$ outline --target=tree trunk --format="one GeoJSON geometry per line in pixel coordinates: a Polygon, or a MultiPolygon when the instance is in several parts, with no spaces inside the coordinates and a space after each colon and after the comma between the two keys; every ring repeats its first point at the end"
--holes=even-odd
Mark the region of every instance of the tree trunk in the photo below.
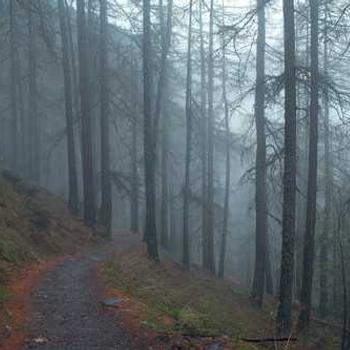
{"type": "MultiPolygon", "coordinates": [[[[297,113],[297,119],[300,120],[299,125],[299,129],[297,123],[297,137],[298,135],[297,144],[299,144],[299,154],[297,154],[298,165],[299,183],[296,181],[301,194],[297,200],[296,205],[297,209],[296,216],[295,253],[295,273],[294,298],[300,301],[300,295],[302,282],[303,248],[303,240],[305,225],[306,203],[307,182],[308,162],[308,147],[309,123],[305,116],[306,111],[309,107],[310,99],[309,89],[307,85],[301,82],[297,83],[297,106],[299,107],[297,113]]],[[[305,37],[305,46],[296,44],[296,52],[298,57],[298,49],[303,55],[302,65],[309,66],[310,62],[309,55],[310,45],[309,32],[310,34],[309,24],[307,24],[305,29],[297,25],[298,37],[305,37]]],[[[309,18],[310,12],[308,7],[305,14],[306,18],[309,18]]]]}
{"type": "Polygon", "coordinates": [[[269,241],[268,233],[267,232],[266,238],[265,265],[265,279],[266,291],[268,294],[273,296],[274,295],[273,278],[271,262],[270,256],[269,241]]]}
{"type": "Polygon", "coordinates": [[[12,171],[16,173],[18,170],[18,146],[19,142],[18,133],[18,115],[17,78],[16,74],[17,66],[16,54],[17,46],[17,34],[16,11],[16,2],[10,1],[9,4],[10,30],[10,61],[11,69],[10,67],[11,75],[10,89],[11,103],[11,167],[12,171]]]}
{"type": "Polygon", "coordinates": [[[187,54],[187,67],[186,90],[186,104],[185,108],[186,112],[186,147],[185,170],[184,196],[183,211],[183,254],[182,258],[184,266],[189,270],[190,264],[190,249],[189,226],[189,220],[190,182],[191,152],[192,154],[192,96],[191,92],[192,88],[192,22],[192,13],[193,1],[190,0],[189,11],[188,43],[187,54]]]}
{"type": "Polygon", "coordinates": [[[211,0],[210,5],[209,39],[208,71],[208,167],[207,171],[208,179],[207,185],[208,187],[207,191],[206,216],[207,229],[206,242],[203,242],[203,249],[205,249],[205,253],[203,255],[203,267],[213,273],[215,273],[214,243],[214,131],[215,123],[214,118],[213,97],[214,89],[213,72],[214,68],[213,57],[213,33],[214,9],[213,0],[211,0]]]}
{"type": "MultiPolygon", "coordinates": [[[[323,216],[324,219],[323,224],[322,234],[320,242],[320,281],[320,288],[319,311],[322,316],[326,315],[328,308],[328,303],[329,299],[328,292],[328,256],[329,234],[331,227],[330,223],[331,215],[331,204],[332,182],[332,167],[330,153],[330,142],[329,119],[329,95],[327,87],[324,87],[322,96],[322,100],[324,120],[324,142],[325,174],[324,178],[325,186],[325,204],[323,216]]],[[[327,77],[328,73],[328,47],[327,43],[328,39],[328,27],[327,23],[328,13],[328,6],[325,2],[324,35],[324,54],[323,58],[324,62],[324,76],[327,77]]]]}
{"type": "Polygon", "coordinates": [[[72,75],[71,73],[72,79],[73,95],[74,116],[78,121],[79,119],[79,96],[78,79],[76,59],[76,53],[74,47],[73,41],[72,24],[70,12],[70,10],[67,3],[67,0],[65,0],[65,4],[67,24],[67,33],[69,48],[69,53],[72,75]]]}
{"type": "Polygon", "coordinates": [[[294,264],[295,219],[296,181],[296,87],[295,64],[295,36],[294,13],[294,2],[290,0],[283,0],[284,27],[284,46],[285,50],[284,54],[285,62],[285,125],[284,136],[285,140],[284,157],[283,199],[282,246],[279,304],[277,316],[277,333],[289,335],[292,327],[292,320],[291,316],[292,310],[292,295],[294,264]]]}
{"type": "Polygon", "coordinates": [[[32,9],[33,5],[33,0],[28,0],[28,64],[29,70],[28,74],[29,86],[28,96],[29,122],[28,135],[29,157],[29,167],[28,171],[30,180],[39,184],[40,178],[40,131],[40,125],[37,104],[37,66],[36,55],[35,32],[32,9]]]}
{"type": "Polygon", "coordinates": [[[223,221],[222,236],[220,248],[220,253],[218,270],[218,274],[219,278],[224,278],[225,268],[226,246],[228,230],[229,203],[230,197],[231,168],[231,142],[229,122],[229,107],[227,99],[226,86],[226,55],[224,35],[223,33],[222,38],[222,93],[223,99],[225,120],[226,152],[225,186],[224,208],[223,217],[223,221]]]}
{"type": "Polygon", "coordinates": [[[169,121],[164,114],[162,116],[164,97],[167,93],[168,78],[167,61],[171,42],[172,20],[173,0],[169,0],[167,6],[167,17],[166,28],[164,23],[163,2],[160,0],[160,6],[161,36],[161,64],[158,85],[156,108],[156,134],[158,129],[158,121],[162,114],[161,163],[161,239],[161,243],[164,248],[167,248],[169,239],[168,225],[169,227],[168,218],[169,213],[168,192],[168,137],[169,129],[168,127],[169,121]]]}
{"type": "Polygon", "coordinates": [[[307,197],[306,220],[304,239],[303,264],[303,270],[301,296],[301,311],[299,317],[298,328],[302,330],[309,327],[311,310],[312,289],[313,275],[314,251],[315,226],[316,222],[316,205],[317,183],[317,169],[318,147],[318,94],[319,86],[318,57],[318,15],[319,7],[318,0],[310,0],[311,28],[311,89],[310,112],[309,147],[308,178],[307,197]]]}
{"type": "Polygon", "coordinates": [[[265,13],[264,0],[257,0],[258,27],[256,75],[255,104],[254,113],[255,117],[257,141],[256,160],[255,203],[256,205],[256,224],[255,265],[252,292],[252,297],[258,306],[262,308],[264,291],[267,248],[267,205],[266,172],[266,147],[265,124],[265,53],[266,36],[265,29],[265,13]]]}
{"type": "Polygon", "coordinates": [[[151,43],[151,32],[150,9],[150,0],[143,0],[143,92],[144,124],[144,151],[145,173],[146,220],[145,225],[144,239],[146,243],[149,256],[153,259],[157,261],[159,260],[157,239],[156,226],[156,213],[155,190],[155,169],[156,145],[154,131],[154,121],[152,117],[152,66],[151,43]]]}
{"type": "Polygon", "coordinates": [[[168,156],[169,150],[169,120],[162,117],[162,124],[161,131],[162,129],[161,138],[161,182],[162,180],[161,187],[161,243],[164,248],[169,248],[169,176],[168,172],[169,162],[168,156]]]}
{"type": "Polygon", "coordinates": [[[89,105],[90,105],[89,82],[88,52],[85,10],[85,0],[77,0],[77,18],[78,40],[79,66],[80,90],[80,107],[82,130],[82,154],[83,172],[84,216],[85,222],[90,225],[94,225],[96,218],[95,195],[93,176],[93,163],[92,150],[91,127],[91,115],[89,105]]]}
{"type": "Polygon", "coordinates": [[[107,0],[100,0],[100,108],[101,126],[100,124],[101,134],[101,203],[99,215],[100,221],[105,228],[107,236],[111,236],[111,226],[112,204],[111,187],[110,164],[109,121],[109,98],[108,75],[109,74],[108,67],[108,53],[107,49],[108,35],[108,25],[107,4],[107,0]]]}
{"type": "Polygon", "coordinates": [[[342,286],[343,308],[343,317],[342,338],[341,349],[344,350],[348,350],[350,347],[350,338],[348,326],[349,321],[348,318],[348,298],[347,283],[346,272],[345,259],[343,247],[342,240],[340,236],[340,228],[339,226],[338,235],[338,240],[340,257],[342,286]]]}
{"type": "MultiPolygon", "coordinates": [[[[98,30],[97,31],[96,19],[97,15],[95,7],[96,0],[85,0],[87,7],[86,15],[87,23],[86,30],[87,28],[87,48],[88,54],[87,59],[89,70],[89,104],[91,124],[91,133],[92,155],[93,162],[92,163],[94,184],[98,183],[100,179],[100,171],[102,171],[99,166],[102,161],[100,156],[101,152],[100,145],[101,141],[99,136],[101,132],[100,127],[100,122],[95,107],[98,103],[99,99],[98,88],[96,83],[99,79],[99,50],[96,50],[96,42],[98,38],[96,34],[98,30]]],[[[94,186],[96,203],[98,203],[99,190],[99,186],[94,186]]]]}
{"type": "Polygon", "coordinates": [[[206,59],[204,49],[203,21],[202,16],[202,0],[200,0],[199,5],[200,47],[201,79],[200,101],[201,121],[201,145],[202,149],[201,160],[201,177],[202,185],[201,183],[202,201],[202,258],[203,264],[207,260],[208,252],[208,231],[207,220],[208,182],[208,141],[208,125],[206,105],[207,104],[206,97],[206,59]]]}
{"type": "Polygon", "coordinates": [[[16,69],[15,73],[16,73],[17,98],[18,112],[20,125],[19,126],[20,131],[19,148],[19,154],[20,156],[18,161],[21,166],[20,172],[22,176],[27,177],[28,175],[28,154],[27,141],[28,137],[27,130],[27,124],[26,112],[24,107],[23,98],[23,93],[22,74],[20,56],[18,47],[15,51],[16,69]]]}
{"type": "Polygon", "coordinates": [[[132,232],[137,233],[139,232],[139,186],[138,163],[138,120],[139,112],[137,107],[133,100],[134,96],[139,96],[139,88],[135,74],[136,70],[136,65],[133,58],[131,61],[131,69],[130,73],[132,81],[133,87],[133,92],[130,97],[130,103],[134,103],[132,125],[132,130],[131,161],[132,182],[131,187],[130,209],[131,217],[130,228],[132,232]]]}
{"type": "Polygon", "coordinates": [[[71,73],[69,57],[69,52],[67,30],[67,20],[65,12],[65,7],[64,0],[58,0],[59,17],[62,47],[62,64],[64,76],[65,104],[66,128],[67,135],[66,136],[67,143],[68,175],[68,190],[69,194],[68,198],[69,207],[75,215],[78,213],[78,205],[79,201],[78,194],[78,185],[76,163],[76,159],[74,135],[73,106],[72,100],[71,73]]]}

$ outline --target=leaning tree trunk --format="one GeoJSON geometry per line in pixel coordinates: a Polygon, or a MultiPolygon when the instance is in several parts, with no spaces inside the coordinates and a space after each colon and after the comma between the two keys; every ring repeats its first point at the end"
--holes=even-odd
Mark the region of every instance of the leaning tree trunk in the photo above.
{"type": "Polygon", "coordinates": [[[82,132],[82,152],[83,174],[84,213],[84,219],[87,224],[94,225],[96,218],[95,195],[93,176],[93,161],[92,150],[91,127],[90,98],[89,87],[88,49],[85,10],[85,0],[77,0],[77,19],[78,41],[79,67],[80,89],[80,108],[82,132]]]}
{"type": "Polygon", "coordinates": [[[105,228],[107,236],[111,236],[111,226],[112,204],[111,187],[110,164],[109,119],[109,98],[108,75],[109,74],[108,67],[108,53],[107,49],[108,33],[107,0],[100,0],[100,109],[101,107],[100,113],[101,123],[100,127],[101,131],[101,203],[99,215],[100,222],[105,228]]]}
{"type": "Polygon", "coordinates": [[[66,127],[67,137],[66,135],[67,145],[68,171],[68,199],[69,207],[75,215],[78,213],[78,206],[79,202],[78,193],[78,185],[76,163],[76,159],[74,135],[73,106],[72,100],[71,73],[71,69],[69,57],[69,53],[67,23],[64,4],[64,0],[58,0],[59,18],[61,35],[62,49],[62,62],[64,77],[65,107],[66,127]]]}
{"type": "Polygon", "coordinates": [[[266,146],[265,123],[265,51],[266,38],[265,27],[265,13],[264,0],[257,0],[258,27],[256,75],[255,102],[254,113],[255,119],[257,140],[256,159],[255,201],[256,211],[256,223],[255,231],[256,235],[255,250],[255,263],[254,276],[251,296],[258,306],[262,308],[265,282],[266,259],[267,251],[267,195],[266,172],[266,146]]]}
{"type": "Polygon", "coordinates": [[[281,334],[290,334],[292,326],[292,295],[294,264],[295,219],[296,181],[296,103],[295,48],[294,2],[290,0],[283,0],[284,27],[284,32],[285,84],[285,123],[284,136],[285,140],[284,157],[283,199],[282,246],[279,304],[277,316],[277,331],[281,334]]]}
{"type": "Polygon", "coordinates": [[[153,259],[157,261],[159,260],[157,239],[156,224],[155,177],[155,166],[156,148],[154,124],[154,118],[152,118],[152,102],[151,98],[152,92],[152,67],[151,44],[151,31],[150,8],[150,0],[143,0],[143,98],[144,120],[144,151],[145,173],[146,220],[145,224],[144,239],[146,243],[149,256],[153,259]]]}
{"type": "Polygon", "coordinates": [[[191,164],[192,142],[192,96],[191,92],[192,86],[192,55],[191,57],[192,49],[192,13],[193,1],[190,0],[189,13],[188,41],[187,56],[187,67],[186,90],[186,108],[185,106],[186,114],[186,148],[185,171],[184,196],[183,211],[183,253],[182,260],[185,267],[189,270],[190,264],[190,249],[189,226],[189,220],[190,182],[190,168],[191,164]]]}
{"type": "Polygon", "coordinates": [[[319,7],[318,0],[310,0],[311,28],[311,89],[310,112],[309,145],[308,179],[307,196],[306,221],[304,237],[303,266],[303,270],[301,296],[301,311],[299,317],[298,328],[302,330],[309,327],[311,310],[313,273],[314,253],[315,226],[316,222],[316,204],[317,182],[317,168],[318,146],[318,97],[319,83],[318,60],[318,15],[319,7]]]}
{"type": "Polygon", "coordinates": [[[203,267],[213,273],[215,273],[214,243],[214,126],[215,128],[213,99],[214,89],[214,78],[213,76],[214,72],[213,41],[214,7],[213,0],[211,0],[210,5],[209,39],[208,71],[208,170],[207,168],[208,176],[207,202],[206,204],[207,208],[206,212],[207,220],[207,233],[206,242],[202,242],[207,253],[203,255],[204,260],[203,263],[203,267]]]}

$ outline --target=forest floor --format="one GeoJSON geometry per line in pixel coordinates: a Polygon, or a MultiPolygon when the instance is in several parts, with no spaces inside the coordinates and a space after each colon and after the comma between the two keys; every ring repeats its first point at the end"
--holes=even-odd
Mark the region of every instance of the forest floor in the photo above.
{"type": "Polygon", "coordinates": [[[161,251],[161,263],[155,263],[147,258],[140,236],[129,233],[117,235],[112,242],[93,242],[92,233],[80,220],[70,214],[63,201],[44,190],[25,185],[18,179],[8,176],[0,177],[0,349],[7,350],[37,349],[50,350],[116,350],[180,350],[259,349],[338,349],[335,334],[325,326],[313,327],[310,335],[295,342],[269,342],[261,344],[247,342],[245,338],[255,339],[273,337],[277,302],[273,299],[267,300],[263,312],[251,306],[247,292],[227,281],[223,281],[209,275],[199,269],[188,272],[172,261],[165,251],[161,251]]]}
{"type": "Polygon", "coordinates": [[[131,333],[140,335],[143,340],[147,338],[153,349],[218,349],[267,349],[330,350],[339,348],[339,335],[335,330],[324,325],[313,323],[310,333],[305,336],[295,336],[298,341],[271,341],[256,343],[251,341],[261,339],[274,339],[275,329],[275,318],[278,302],[272,298],[266,298],[263,311],[259,310],[251,304],[248,292],[228,281],[223,281],[209,275],[197,268],[190,272],[185,271],[182,266],[173,262],[166,252],[162,251],[160,264],[151,261],[147,258],[144,248],[140,244],[131,246],[128,250],[116,253],[108,262],[103,265],[102,272],[106,279],[110,295],[119,299],[118,311],[131,333]]]}
{"type": "Polygon", "coordinates": [[[273,337],[276,303],[272,300],[267,302],[263,313],[251,305],[246,292],[233,287],[231,283],[214,278],[199,270],[187,272],[180,266],[174,263],[163,252],[161,264],[154,263],[147,258],[139,236],[128,233],[116,236],[112,243],[99,244],[63,257],[50,258],[41,262],[30,264],[8,284],[9,297],[4,303],[11,325],[6,336],[0,341],[0,349],[51,350],[110,350],[114,349],[127,350],[175,350],[186,349],[209,350],[239,349],[244,350],[264,348],[269,349],[337,349],[334,339],[324,333],[318,336],[314,333],[308,337],[291,343],[276,343],[272,342],[257,344],[245,341],[245,338],[255,339],[273,337]]]}

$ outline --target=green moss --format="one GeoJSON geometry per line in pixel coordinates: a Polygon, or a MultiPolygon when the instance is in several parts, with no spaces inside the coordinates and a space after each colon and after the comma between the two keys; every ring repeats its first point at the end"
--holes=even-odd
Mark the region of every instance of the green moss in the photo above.
{"type": "Polygon", "coordinates": [[[5,286],[0,285],[0,307],[2,306],[4,302],[8,299],[10,295],[5,286]]]}
{"type": "Polygon", "coordinates": [[[268,314],[255,310],[250,304],[247,295],[241,292],[236,293],[234,289],[227,283],[213,278],[200,278],[190,273],[184,272],[167,262],[163,265],[155,264],[144,257],[133,253],[118,256],[106,264],[104,269],[105,275],[111,286],[123,291],[142,302],[145,306],[142,317],[144,322],[159,331],[174,332],[180,332],[186,334],[206,336],[220,336],[225,335],[233,339],[237,339],[241,336],[255,336],[266,329],[273,321],[268,314]],[[164,325],[161,315],[167,315],[174,320],[173,325],[164,325]]]}
{"type": "Polygon", "coordinates": [[[7,173],[0,177],[0,263],[9,264],[15,264],[19,265],[29,260],[40,259],[54,255],[71,252],[76,248],[87,242],[91,234],[87,228],[83,225],[82,221],[71,215],[65,203],[60,199],[52,195],[46,190],[27,185],[22,180],[7,173]]]}

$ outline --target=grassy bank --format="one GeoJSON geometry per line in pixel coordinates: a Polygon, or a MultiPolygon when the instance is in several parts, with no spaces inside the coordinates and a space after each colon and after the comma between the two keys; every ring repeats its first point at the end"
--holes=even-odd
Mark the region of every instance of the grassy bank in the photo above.
{"type": "MultiPolygon", "coordinates": [[[[228,349],[255,349],[259,348],[282,349],[337,349],[337,345],[334,341],[335,338],[328,334],[328,330],[315,328],[308,337],[298,337],[298,342],[293,344],[279,343],[266,343],[258,345],[242,341],[242,338],[259,338],[274,337],[275,318],[277,303],[272,299],[267,301],[262,312],[251,305],[247,291],[235,288],[229,283],[207,275],[201,271],[187,272],[164,255],[161,264],[155,263],[147,258],[141,246],[122,253],[119,253],[104,266],[104,273],[111,288],[122,293],[121,295],[130,299],[127,308],[134,308],[140,323],[161,334],[176,338],[179,334],[183,337],[196,339],[209,337],[216,339],[228,349]]],[[[201,347],[192,346],[190,341],[183,349],[201,349],[201,347]]]]}
{"type": "Polygon", "coordinates": [[[13,264],[19,265],[24,262],[30,260],[40,259],[57,254],[68,253],[87,241],[89,234],[82,221],[71,215],[63,200],[54,196],[47,191],[27,184],[18,178],[14,177],[7,173],[5,176],[0,177],[0,269],[13,264]]]}
{"type": "Polygon", "coordinates": [[[192,337],[208,337],[217,338],[240,349],[255,349],[254,345],[240,341],[240,337],[257,337],[273,332],[273,310],[261,312],[254,308],[250,303],[245,292],[234,288],[228,283],[209,276],[197,276],[196,274],[187,272],[167,259],[160,264],[155,263],[146,258],[142,250],[138,248],[119,254],[104,267],[105,274],[111,286],[134,299],[135,304],[139,302],[138,312],[140,316],[140,322],[161,333],[171,335],[180,334],[192,337]]]}

